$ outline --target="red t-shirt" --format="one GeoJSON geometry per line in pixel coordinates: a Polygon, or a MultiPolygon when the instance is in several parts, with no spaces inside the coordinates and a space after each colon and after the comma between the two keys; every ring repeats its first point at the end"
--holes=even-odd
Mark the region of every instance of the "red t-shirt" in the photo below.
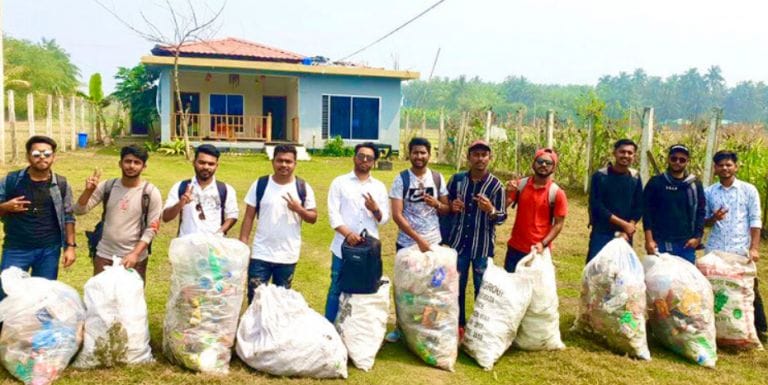
{"type": "MultiPolygon", "coordinates": [[[[548,182],[546,186],[538,188],[534,187],[533,179],[530,179],[524,188],[518,195],[516,219],[507,245],[521,252],[529,252],[534,244],[543,240],[552,228],[549,200],[549,190],[552,180],[548,182]]],[[[555,198],[554,217],[565,217],[567,213],[567,199],[565,193],[562,189],[558,189],[555,198]]]]}

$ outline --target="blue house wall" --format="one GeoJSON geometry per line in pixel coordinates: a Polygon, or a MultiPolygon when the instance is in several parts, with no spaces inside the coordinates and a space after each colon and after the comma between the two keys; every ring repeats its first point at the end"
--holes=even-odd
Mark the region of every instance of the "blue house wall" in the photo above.
{"type": "MultiPolygon", "coordinates": [[[[301,141],[307,148],[322,148],[326,139],[322,137],[322,95],[359,96],[380,98],[379,135],[377,142],[392,145],[394,149],[399,148],[399,135],[400,109],[402,96],[400,79],[351,76],[304,74],[299,74],[299,91],[300,135],[301,141]]],[[[347,139],[346,144],[353,145],[366,140],[361,140],[347,139]]]]}
{"type": "MultiPolygon", "coordinates": [[[[232,73],[287,76],[297,77],[298,81],[298,102],[300,135],[300,142],[308,148],[322,148],[328,138],[322,138],[322,95],[376,97],[380,99],[379,129],[378,139],[373,141],[392,145],[394,150],[399,148],[399,135],[400,109],[402,96],[401,89],[401,79],[393,78],[357,76],[313,74],[287,72],[258,71],[206,68],[205,71],[213,73],[232,73]]],[[[173,104],[172,69],[164,66],[161,70],[157,103],[161,122],[161,140],[165,142],[171,139],[171,111],[173,104]]],[[[346,143],[351,146],[367,140],[344,139],[346,143]]],[[[199,68],[186,68],[182,67],[180,71],[189,70],[201,71],[199,68]]]]}

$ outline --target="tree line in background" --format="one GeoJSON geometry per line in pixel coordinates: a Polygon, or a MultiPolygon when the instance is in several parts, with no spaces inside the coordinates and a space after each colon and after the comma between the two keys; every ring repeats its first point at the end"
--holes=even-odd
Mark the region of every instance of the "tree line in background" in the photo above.
{"type": "Polygon", "coordinates": [[[605,113],[607,118],[614,120],[634,120],[639,126],[645,106],[654,106],[656,114],[656,121],[666,124],[687,121],[692,122],[705,117],[713,107],[723,108],[723,120],[737,122],[768,123],[768,85],[763,82],[744,81],[728,88],[719,66],[712,66],[703,74],[696,68],[664,78],[649,75],[642,69],[636,69],[633,73],[621,72],[617,75],[606,75],[600,78],[596,86],[584,85],[558,85],[536,84],[521,76],[510,76],[501,82],[487,82],[477,77],[437,78],[426,81],[417,80],[403,85],[405,111],[426,114],[430,126],[434,127],[439,112],[442,108],[449,114],[461,111],[492,110],[499,116],[515,115],[521,109],[526,113],[526,123],[532,122],[532,117],[543,118],[547,110],[554,109],[560,121],[578,121],[578,108],[586,95],[592,92],[606,104],[605,113]]]}
{"type": "Polygon", "coordinates": [[[114,92],[108,95],[103,93],[101,73],[91,74],[87,83],[80,80],[81,72],[72,62],[69,54],[53,40],[43,39],[38,44],[27,40],[14,38],[6,35],[3,39],[5,73],[4,84],[6,90],[14,90],[16,113],[21,117],[26,116],[27,109],[26,98],[28,93],[34,96],[35,116],[45,116],[47,95],[59,96],[78,95],[88,102],[91,116],[96,127],[97,141],[102,142],[101,135],[112,136],[116,134],[106,129],[111,126],[121,130],[125,122],[117,122],[116,119],[122,119],[122,115],[114,110],[115,104],[130,109],[130,125],[146,127],[151,138],[159,135],[158,117],[155,105],[157,73],[151,72],[141,64],[131,68],[119,67],[114,77],[118,80],[114,92]],[[79,91],[82,87],[87,93],[79,91]]]}

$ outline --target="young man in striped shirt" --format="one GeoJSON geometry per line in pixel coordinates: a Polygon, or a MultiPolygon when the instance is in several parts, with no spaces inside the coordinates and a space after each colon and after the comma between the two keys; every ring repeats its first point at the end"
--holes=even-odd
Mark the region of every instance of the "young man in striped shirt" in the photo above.
{"type": "Polygon", "coordinates": [[[448,195],[454,222],[446,244],[458,251],[457,267],[460,275],[459,307],[459,339],[463,337],[464,327],[466,323],[465,310],[465,295],[470,266],[472,266],[475,297],[479,291],[487,264],[487,259],[494,256],[495,226],[501,224],[506,219],[504,186],[498,178],[491,174],[488,168],[491,158],[491,149],[488,143],[478,139],[469,146],[467,158],[469,166],[469,171],[455,174],[448,183],[448,195]]]}

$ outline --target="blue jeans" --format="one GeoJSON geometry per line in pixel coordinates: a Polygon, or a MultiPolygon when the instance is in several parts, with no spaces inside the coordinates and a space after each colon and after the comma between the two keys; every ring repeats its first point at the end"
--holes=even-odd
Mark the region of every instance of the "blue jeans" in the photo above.
{"type": "Polygon", "coordinates": [[[264,261],[257,259],[251,259],[248,268],[248,303],[251,304],[255,289],[262,284],[268,284],[271,277],[273,285],[281,286],[290,289],[295,269],[296,264],[283,264],[264,261]]]}
{"type": "Polygon", "coordinates": [[[328,291],[325,309],[325,317],[332,323],[334,323],[339,309],[341,290],[339,286],[339,277],[342,266],[342,259],[332,253],[331,256],[332,260],[331,273],[331,282],[328,291]]]}
{"type": "Polygon", "coordinates": [[[515,272],[517,264],[526,256],[530,253],[522,252],[511,247],[508,247],[504,263],[504,268],[507,272],[511,273],[515,272]]]}
{"type": "Polygon", "coordinates": [[[679,241],[657,241],[657,245],[659,253],[668,253],[680,257],[693,264],[695,263],[695,259],[696,257],[694,248],[685,248],[684,246],[687,240],[683,240],[679,241]]]}
{"type": "MultiPolygon", "coordinates": [[[[59,259],[61,252],[61,247],[57,245],[52,247],[33,249],[8,249],[4,248],[2,252],[2,260],[0,263],[0,271],[1,271],[13,266],[17,267],[24,271],[31,271],[31,276],[45,278],[51,280],[56,280],[58,275],[59,259]]],[[[0,284],[0,300],[4,299],[6,295],[0,284]]]]}
{"type": "Polygon", "coordinates": [[[488,256],[478,256],[473,258],[465,252],[463,251],[458,255],[457,264],[457,269],[459,273],[459,326],[464,327],[466,323],[465,309],[466,295],[466,289],[468,282],[470,265],[472,265],[474,293],[476,299],[482,283],[482,278],[487,267],[488,256]]]}

